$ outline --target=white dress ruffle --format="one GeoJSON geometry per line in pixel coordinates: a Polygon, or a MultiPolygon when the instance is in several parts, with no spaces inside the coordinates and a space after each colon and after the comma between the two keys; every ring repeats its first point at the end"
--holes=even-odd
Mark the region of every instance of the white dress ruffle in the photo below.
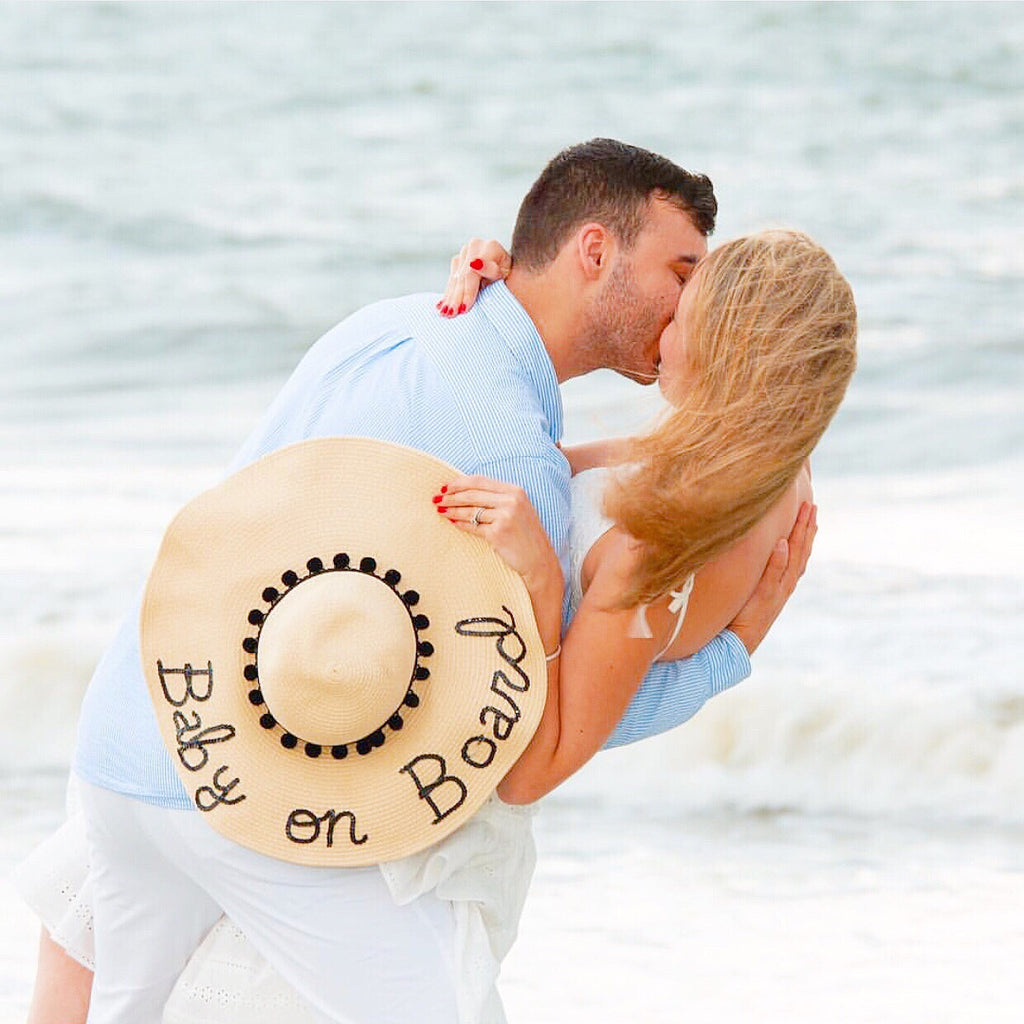
{"type": "Polygon", "coordinates": [[[35,912],[53,940],[67,951],[71,957],[90,970],[94,969],[94,954],[92,902],[85,828],[80,812],[74,811],[57,831],[49,837],[13,870],[12,880],[24,899],[35,912]]]}
{"type": "Polygon", "coordinates": [[[532,827],[536,806],[510,806],[493,797],[464,825],[440,843],[420,853],[381,865],[381,871],[397,904],[405,904],[429,892],[452,903],[455,913],[456,935],[455,965],[459,983],[457,994],[460,1024],[504,1024],[506,1019],[496,985],[501,963],[514,942],[536,861],[532,827]]]}

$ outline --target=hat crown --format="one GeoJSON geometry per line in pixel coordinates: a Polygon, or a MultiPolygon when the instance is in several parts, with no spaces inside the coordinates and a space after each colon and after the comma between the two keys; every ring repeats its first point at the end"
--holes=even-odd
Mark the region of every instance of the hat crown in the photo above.
{"type": "Polygon", "coordinates": [[[256,657],[262,696],[274,719],[286,730],[304,741],[325,746],[353,743],[377,731],[403,703],[416,667],[416,635],[406,605],[391,587],[373,575],[347,569],[329,570],[300,581],[275,602],[261,626],[256,657]]]}

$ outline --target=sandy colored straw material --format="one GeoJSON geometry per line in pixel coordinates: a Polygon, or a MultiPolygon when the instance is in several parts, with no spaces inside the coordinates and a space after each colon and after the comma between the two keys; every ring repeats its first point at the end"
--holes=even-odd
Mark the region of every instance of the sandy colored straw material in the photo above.
{"type": "Polygon", "coordinates": [[[523,581],[482,540],[459,531],[437,514],[431,499],[457,472],[437,459],[406,448],[370,439],[330,438],[301,442],[267,456],[190,502],[169,526],[147,585],[140,619],[143,666],[163,738],[187,790],[211,827],[247,847],[290,862],[351,867],[393,859],[421,850],[449,834],[478,809],[525,748],[543,713],[546,684],[544,655],[523,581]]]}

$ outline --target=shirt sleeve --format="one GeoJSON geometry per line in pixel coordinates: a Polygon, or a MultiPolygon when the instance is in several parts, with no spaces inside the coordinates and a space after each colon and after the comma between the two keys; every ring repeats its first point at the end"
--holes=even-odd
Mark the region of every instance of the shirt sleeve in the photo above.
{"type": "Polygon", "coordinates": [[[482,462],[475,471],[479,474],[522,487],[536,510],[561,564],[564,579],[568,580],[568,563],[570,500],[569,484],[570,472],[568,463],[560,453],[553,449],[550,456],[521,456],[482,462]]]}
{"type": "Polygon", "coordinates": [[[607,749],[632,743],[671,729],[693,717],[711,697],[737,684],[750,674],[751,664],[745,646],[734,633],[726,629],[690,658],[653,663],[616,728],[604,745],[607,749]]]}

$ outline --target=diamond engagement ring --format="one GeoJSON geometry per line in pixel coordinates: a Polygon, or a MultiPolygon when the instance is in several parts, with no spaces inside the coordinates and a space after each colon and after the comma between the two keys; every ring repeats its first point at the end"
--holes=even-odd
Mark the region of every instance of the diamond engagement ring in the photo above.
{"type": "Polygon", "coordinates": [[[478,507],[472,518],[472,525],[477,528],[481,522],[481,516],[483,511],[483,507],[478,507]]]}

